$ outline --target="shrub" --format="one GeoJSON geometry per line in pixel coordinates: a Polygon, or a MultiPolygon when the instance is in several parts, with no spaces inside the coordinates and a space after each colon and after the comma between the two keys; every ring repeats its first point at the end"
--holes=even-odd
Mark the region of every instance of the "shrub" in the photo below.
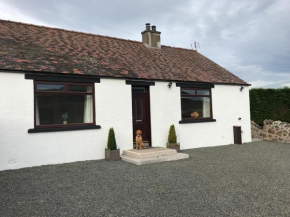
{"type": "Polygon", "coordinates": [[[176,134],[175,127],[176,126],[172,125],[170,127],[168,138],[168,142],[167,144],[168,146],[173,145],[177,145],[177,138],[176,134]]]}
{"type": "Polygon", "coordinates": [[[266,119],[279,120],[285,122],[290,122],[290,88],[284,87],[285,88],[271,89],[266,89],[260,88],[254,89],[254,88],[250,90],[250,97],[251,115],[251,119],[255,122],[261,126],[263,125],[263,121],[266,119]]]}
{"type": "Polygon", "coordinates": [[[116,150],[117,148],[117,146],[115,136],[114,130],[115,129],[111,128],[110,127],[108,136],[107,149],[110,150],[116,150]]]}

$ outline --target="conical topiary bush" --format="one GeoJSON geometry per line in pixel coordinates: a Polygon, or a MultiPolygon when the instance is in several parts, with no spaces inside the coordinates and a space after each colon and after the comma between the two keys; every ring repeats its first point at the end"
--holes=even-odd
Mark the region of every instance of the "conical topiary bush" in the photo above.
{"type": "Polygon", "coordinates": [[[117,146],[115,136],[114,130],[115,129],[111,128],[110,127],[108,136],[107,149],[110,150],[116,150],[117,148],[117,146]]]}
{"type": "Polygon", "coordinates": [[[117,149],[117,147],[115,135],[114,130],[113,128],[110,128],[109,131],[107,144],[107,148],[105,150],[105,159],[109,161],[115,161],[120,159],[120,149],[117,149]]]}
{"type": "Polygon", "coordinates": [[[177,138],[176,134],[175,127],[176,126],[172,125],[171,124],[168,137],[168,141],[169,145],[173,144],[173,145],[177,144],[177,138]]]}
{"type": "Polygon", "coordinates": [[[180,145],[181,144],[177,143],[177,138],[176,134],[175,127],[176,126],[172,125],[171,124],[168,137],[167,146],[169,148],[174,149],[178,152],[180,152],[180,145]]]}

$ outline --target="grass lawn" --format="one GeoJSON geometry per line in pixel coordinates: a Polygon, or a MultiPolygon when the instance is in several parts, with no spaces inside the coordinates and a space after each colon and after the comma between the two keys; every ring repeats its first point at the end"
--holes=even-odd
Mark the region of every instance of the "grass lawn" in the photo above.
{"type": "Polygon", "coordinates": [[[138,166],[121,161],[116,162],[98,161],[90,161],[30,168],[0,172],[0,216],[135,216],[228,216],[290,216],[290,144],[285,144],[270,142],[254,142],[249,144],[214,147],[185,150],[191,157],[185,160],[138,166]]]}

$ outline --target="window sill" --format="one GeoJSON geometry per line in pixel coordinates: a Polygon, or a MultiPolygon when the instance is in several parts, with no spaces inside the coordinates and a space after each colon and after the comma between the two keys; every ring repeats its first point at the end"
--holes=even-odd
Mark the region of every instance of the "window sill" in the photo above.
{"type": "Polygon", "coordinates": [[[43,128],[38,128],[30,129],[29,128],[28,133],[33,133],[50,132],[67,131],[84,130],[95,129],[99,129],[102,127],[99,125],[92,125],[90,126],[75,126],[63,127],[59,127],[43,128]]]}
{"type": "Polygon", "coordinates": [[[182,120],[178,122],[181,124],[192,123],[196,123],[211,122],[216,122],[216,119],[199,119],[197,120],[182,120]]]}

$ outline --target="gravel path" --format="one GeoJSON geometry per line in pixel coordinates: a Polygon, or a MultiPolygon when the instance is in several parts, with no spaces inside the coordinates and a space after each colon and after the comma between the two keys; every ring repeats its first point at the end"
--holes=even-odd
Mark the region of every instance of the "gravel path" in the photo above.
{"type": "Polygon", "coordinates": [[[255,142],[239,146],[235,145],[185,150],[191,157],[185,160],[140,166],[136,166],[123,162],[89,161],[58,165],[37,167],[17,170],[0,172],[0,216],[127,216],[167,216],[252,216],[290,216],[290,144],[282,144],[270,142],[255,142]]]}

